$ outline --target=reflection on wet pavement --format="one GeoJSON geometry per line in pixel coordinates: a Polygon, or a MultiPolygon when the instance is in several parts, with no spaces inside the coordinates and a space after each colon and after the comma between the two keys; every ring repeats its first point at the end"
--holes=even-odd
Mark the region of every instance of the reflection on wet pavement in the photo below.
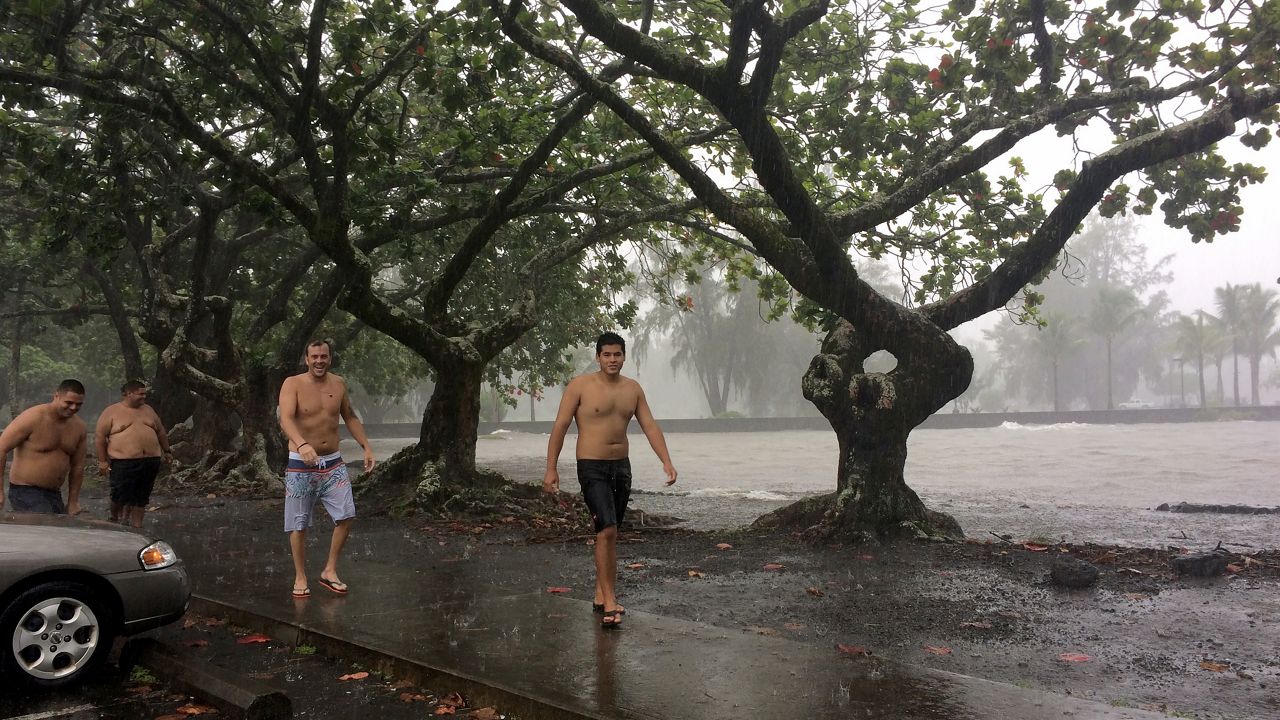
{"type": "MultiPolygon", "coordinates": [[[[190,565],[197,594],[268,622],[284,623],[332,637],[448,675],[532,701],[546,715],[599,718],[741,718],[745,717],[990,719],[995,718],[1156,718],[1158,714],[1107,706],[870,657],[845,658],[830,648],[636,611],[628,612],[621,631],[603,631],[588,602],[504,585],[483,562],[437,562],[415,566],[406,561],[411,555],[391,547],[356,553],[341,568],[351,594],[340,598],[314,586],[311,599],[295,600],[288,596],[292,569],[283,535],[250,528],[179,528],[171,515],[160,529],[190,565]]],[[[312,552],[318,554],[326,541],[312,537],[312,552]]]]}

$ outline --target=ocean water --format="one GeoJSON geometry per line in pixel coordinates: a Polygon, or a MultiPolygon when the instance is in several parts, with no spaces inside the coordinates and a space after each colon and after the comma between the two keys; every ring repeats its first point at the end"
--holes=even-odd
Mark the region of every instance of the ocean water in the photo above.
{"type": "MultiPolygon", "coordinates": [[[[953,514],[971,537],[988,537],[989,532],[1039,539],[1159,546],[1213,547],[1216,542],[1243,547],[1280,547],[1280,515],[1177,514],[1153,510],[1159,504],[1183,502],[1280,507],[1280,422],[1219,422],[1215,423],[1026,426],[1010,423],[994,428],[919,430],[910,435],[906,479],[930,507],[953,514]]],[[[642,435],[630,435],[636,506],[651,512],[680,517],[692,527],[715,528],[739,526],[798,498],[835,490],[838,447],[833,433],[824,430],[732,433],[669,433],[665,437],[680,478],[676,485],[665,488],[660,464],[642,435]]],[[[476,460],[521,481],[540,482],[545,462],[547,435],[500,431],[480,438],[476,460]]],[[[561,456],[562,486],[575,490],[572,434],[561,456]]],[[[410,441],[375,441],[380,458],[410,441]]]]}

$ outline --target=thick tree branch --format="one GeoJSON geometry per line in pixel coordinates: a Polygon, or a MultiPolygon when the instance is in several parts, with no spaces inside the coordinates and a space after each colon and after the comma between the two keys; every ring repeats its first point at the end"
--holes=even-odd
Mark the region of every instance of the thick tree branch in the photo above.
{"type": "Polygon", "coordinates": [[[947,299],[920,309],[921,314],[941,328],[949,329],[1003,306],[1034,278],[1057,254],[1114,181],[1126,174],[1204,149],[1232,134],[1236,122],[1280,103],[1280,87],[1271,87],[1237,95],[1197,119],[1125,142],[1086,162],[1070,188],[1046,220],[1029,239],[1015,248],[1009,257],[988,276],[947,299]]]}

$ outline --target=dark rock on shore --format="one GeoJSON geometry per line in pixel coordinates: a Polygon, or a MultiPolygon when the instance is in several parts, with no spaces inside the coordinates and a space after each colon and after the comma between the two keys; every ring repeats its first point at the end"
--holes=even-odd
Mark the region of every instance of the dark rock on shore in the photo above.
{"type": "Polygon", "coordinates": [[[1176,572],[1180,575],[1198,577],[1211,577],[1221,575],[1226,572],[1228,563],[1227,559],[1223,554],[1215,552],[1209,552],[1176,556],[1172,558],[1172,564],[1176,572]]]}
{"type": "Polygon", "coordinates": [[[1158,511],[1164,511],[1178,513],[1210,513],[1255,515],[1260,514],[1280,514],[1280,507],[1271,508],[1233,504],[1229,505],[1217,504],[1199,504],[1182,502],[1174,504],[1164,503],[1155,508],[1158,511]]]}
{"type": "Polygon", "coordinates": [[[1075,589],[1090,587],[1099,579],[1099,569],[1091,563],[1074,557],[1062,557],[1055,560],[1051,568],[1050,577],[1052,583],[1058,586],[1075,589]]]}

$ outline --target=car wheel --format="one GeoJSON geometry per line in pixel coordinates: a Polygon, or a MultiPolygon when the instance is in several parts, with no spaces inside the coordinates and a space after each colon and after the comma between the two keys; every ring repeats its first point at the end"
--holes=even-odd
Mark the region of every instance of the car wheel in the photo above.
{"type": "Polygon", "coordinates": [[[0,641],[3,645],[2,669],[17,674],[36,686],[55,687],[72,683],[87,675],[90,670],[104,661],[109,653],[113,633],[106,605],[96,598],[87,586],[73,582],[52,582],[37,586],[19,595],[0,615],[0,641]]]}

